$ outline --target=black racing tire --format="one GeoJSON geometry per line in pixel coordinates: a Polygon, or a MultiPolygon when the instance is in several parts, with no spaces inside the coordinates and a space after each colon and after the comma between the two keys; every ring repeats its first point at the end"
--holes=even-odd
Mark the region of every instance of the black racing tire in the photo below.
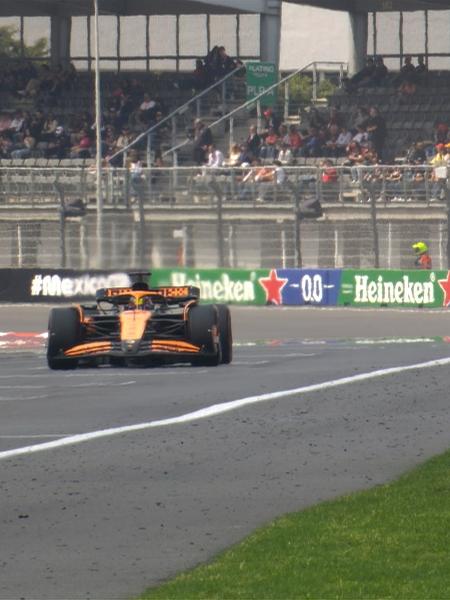
{"type": "Polygon", "coordinates": [[[217,366],[221,361],[221,355],[220,344],[216,345],[213,338],[214,332],[214,328],[218,328],[218,314],[215,305],[194,305],[189,309],[188,316],[188,324],[187,322],[189,341],[194,345],[199,346],[206,352],[210,354],[209,356],[199,356],[192,360],[192,364],[198,366],[217,366]]]}
{"type": "Polygon", "coordinates": [[[80,317],[77,309],[72,307],[70,308],[58,308],[52,309],[49,316],[48,331],[47,360],[49,368],[55,370],[63,370],[76,368],[78,363],[78,359],[65,359],[57,358],[59,353],[81,342],[81,328],[80,317]]]}
{"type": "Polygon", "coordinates": [[[233,355],[233,350],[232,346],[233,342],[232,337],[231,313],[227,305],[221,304],[217,304],[216,307],[218,315],[219,338],[221,350],[221,364],[227,364],[231,363],[233,355]]]}

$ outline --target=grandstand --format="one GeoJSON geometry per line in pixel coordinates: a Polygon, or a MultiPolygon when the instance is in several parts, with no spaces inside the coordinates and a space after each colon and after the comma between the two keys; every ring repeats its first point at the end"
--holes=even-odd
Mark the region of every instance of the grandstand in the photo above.
{"type": "MultiPolygon", "coordinates": [[[[369,219],[365,204],[378,202],[380,218],[409,218],[406,209],[414,205],[418,215],[431,214],[436,221],[443,241],[445,182],[430,163],[437,139],[448,123],[448,71],[430,71],[405,92],[401,73],[393,68],[381,81],[370,78],[350,89],[342,83],[347,65],[320,66],[316,63],[283,76],[284,83],[276,85],[275,103],[268,113],[263,96],[247,103],[244,67],[238,61],[253,58],[279,63],[280,7],[278,0],[189,2],[184,0],[170,6],[175,14],[177,44],[172,56],[151,53],[149,42],[140,56],[121,56],[121,18],[142,13],[147,21],[163,9],[161,3],[152,3],[152,15],[145,15],[148,5],[144,2],[127,3],[125,13],[117,11],[117,55],[101,57],[104,64],[114,63],[114,70],[102,69],[102,185],[106,210],[129,212],[145,226],[155,206],[169,219],[169,210],[180,209],[189,221],[202,210],[211,211],[214,222],[217,206],[229,205],[238,218],[289,219],[306,217],[369,219]],[[191,55],[182,54],[180,43],[181,30],[179,13],[185,10],[195,14],[207,9],[212,14],[229,13],[235,22],[234,56],[224,58],[229,67],[210,74],[206,54],[212,50],[210,19],[204,20],[206,47],[191,55]],[[360,106],[377,108],[386,127],[383,149],[374,147],[374,134],[364,140],[361,160],[354,160],[345,146],[337,149],[335,137],[344,130],[358,135],[356,111],[360,106]],[[198,161],[196,125],[200,120],[225,158],[217,170],[208,170],[208,151],[198,161]],[[242,24],[250,9],[256,20],[246,22],[259,28],[261,45],[248,55],[239,52],[244,46],[242,24]],[[250,126],[256,125],[261,142],[256,152],[242,147],[234,163],[228,155],[233,144],[247,144],[250,126]],[[416,142],[424,142],[422,160],[410,166],[408,150],[416,142]],[[313,84],[310,100],[295,95],[306,80],[313,84]],[[175,68],[155,71],[152,64],[171,59],[175,68]],[[319,81],[329,80],[328,97],[319,97],[319,81]],[[301,142],[291,145],[290,127],[301,142]],[[140,62],[141,69],[123,68],[128,63],[140,62]],[[341,122],[333,123],[332,108],[340,115],[341,122]],[[201,60],[199,72],[193,70],[194,59],[201,60]],[[405,211],[389,210],[405,202],[405,211]]],[[[3,62],[1,75],[8,84],[0,88],[0,197],[6,210],[19,206],[33,211],[63,206],[64,215],[71,214],[64,202],[80,199],[87,215],[99,208],[94,201],[99,188],[94,177],[95,148],[94,105],[91,45],[87,26],[87,55],[73,58],[70,51],[70,19],[81,14],[89,15],[91,5],[60,3],[59,17],[51,16],[52,32],[62,25],[59,37],[51,35],[50,67],[24,60],[3,62]],[[71,60],[84,61],[87,68],[71,69],[71,60]]],[[[352,49],[349,59],[349,76],[361,69],[369,41],[369,9],[386,8],[386,3],[366,3],[366,12],[351,13],[352,49]]],[[[43,5],[25,0],[14,4],[1,3],[0,14],[37,14],[43,5]]],[[[445,3],[416,2],[413,7],[423,10],[443,8],[445,3]]],[[[334,250],[327,253],[329,263],[339,264],[337,232],[334,250]]],[[[366,264],[352,248],[354,260],[347,257],[346,264],[366,264]]],[[[426,62],[433,54],[425,43],[423,54],[426,62]]],[[[332,7],[346,10],[352,7],[343,1],[332,7]]],[[[405,55],[400,47],[399,61],[402,65],[405,55]]],[[[394,1],[388,5],[393,10],[399,7],[394,1]]],[[[139,259],[148,260],[144,249],[139,259]]],[[[328,2],[310,3],[330,7],[328,2]]],[[[314,262],[324,263],[319,255],[314,262]]],[[[299,247],[292,256],[300,256],[299,247]]]]}

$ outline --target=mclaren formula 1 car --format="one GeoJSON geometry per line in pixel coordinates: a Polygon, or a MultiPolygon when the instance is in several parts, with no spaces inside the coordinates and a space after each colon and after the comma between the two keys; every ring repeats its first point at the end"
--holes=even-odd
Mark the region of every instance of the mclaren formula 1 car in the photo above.
{"type": "Polygon", "coordinates": [[[199,304],[200,289],[191,286],[150,288],[143,280],[142,273],[140,279],[128,288],[110,288],[97,290],[95,304],[52,309],[49,316],[47,355],[48,366],[52,369],[73,369],[79,365],[92,366],[107,364],[114,366],[147,366],[171,363],[188,362],[194,365],[211,366],[230,363],[232,359],[232,335],[230,311],[225,304],[199,304]]]}

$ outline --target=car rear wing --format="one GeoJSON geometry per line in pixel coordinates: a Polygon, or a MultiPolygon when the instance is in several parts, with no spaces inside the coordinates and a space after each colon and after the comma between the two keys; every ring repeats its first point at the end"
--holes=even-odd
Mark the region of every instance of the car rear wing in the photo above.
{"type": "Polygon", "coordinates": [[[122,297],[125,302],[131,297],[139,296],[140,297],[150,297],[153,302],[175,303],[179,303],[200,299],[200,288],[193,286],[167,286],[155,288],[144,289],[138,289],[134,286],[125,288],[105,288],[99,289],[96,293],[96,301],[114,302],[114,300],[118,300],[122,297]]]}

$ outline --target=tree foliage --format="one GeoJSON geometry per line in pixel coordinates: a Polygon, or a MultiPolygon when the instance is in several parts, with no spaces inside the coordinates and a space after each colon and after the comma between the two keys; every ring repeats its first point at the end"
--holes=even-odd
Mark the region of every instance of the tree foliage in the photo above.
{"type": "MultiPolygon", "coordinates": [[[[300,104],[308,104],[312,101],[313,92],[312,77],[304,74],[293,77],[289,82],[289,92],[291,100],[299,103],[300,104]]],[[[328,79],[323,79],[318,83],[317,94],[318,97],[329,97],[335,92],[336,86],[328,79]]]]}
{"type": "Polygon", "coordinates": [[[23,56],[21,52],[21,47],[20,40],[17,36],[18,32],[18,28],[12,25],[0,26],[0,58],[6,59],[8,58],[15,59],[24,56],[28,58],[47,56],[49,52],[48,41],[45,37],[40,38],[30,45],[24,45],[23,56]]]}

